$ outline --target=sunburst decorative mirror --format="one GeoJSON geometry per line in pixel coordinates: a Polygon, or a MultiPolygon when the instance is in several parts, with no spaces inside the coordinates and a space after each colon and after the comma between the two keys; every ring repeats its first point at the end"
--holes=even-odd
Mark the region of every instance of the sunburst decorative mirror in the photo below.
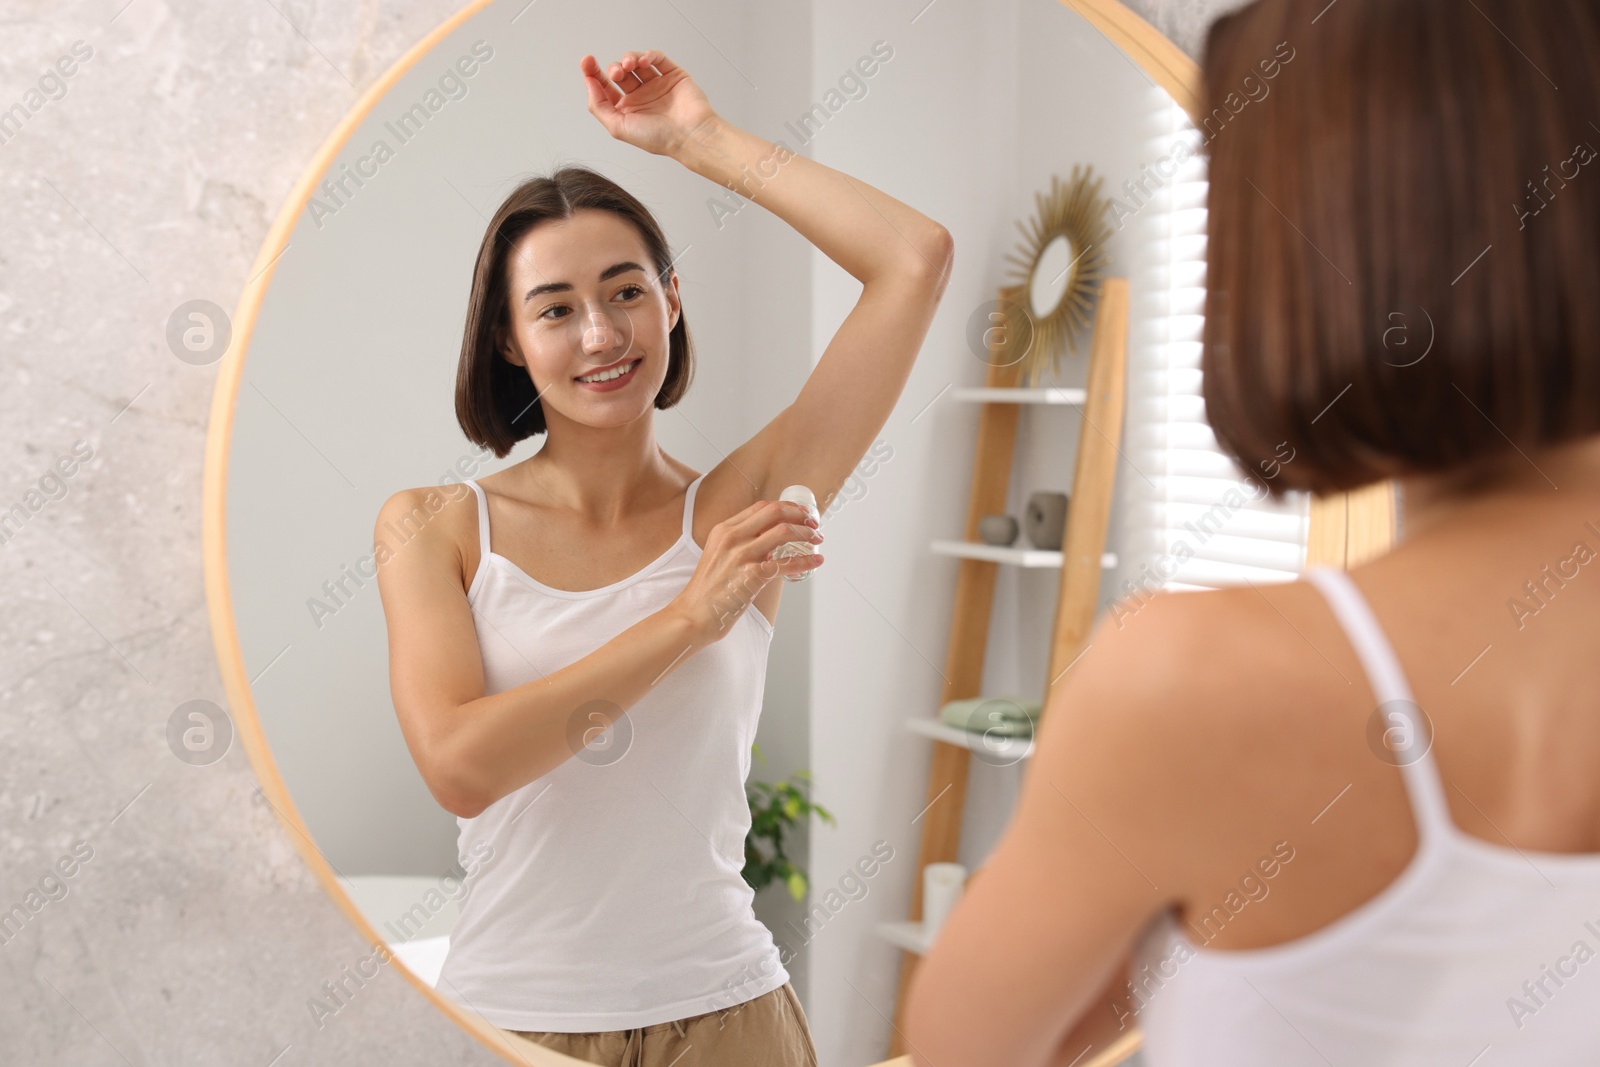
{"type": "Polygon", "coordinates": [[[1077,336],[1089,322],[1108,255],[1107,243],[1113,228],[1107,219],[1109,200],[1100,195],[1101,180],[1089,166],[1075,165],[1069,179],[1064,184],[1059,176],[1052,176],[1050,193],[1036,193],[1037,213],[1027,226],[1017,223],[1025,238],[1021,246],[1005,258],[1017,266],[1017,284],[1005,288],[1002,303],[1007,337],[1031,339],[1018,370],[1029,386],[1037,385],[1046,375],[1056,376],[1062,352],[1075,353],[1077,336]]]}

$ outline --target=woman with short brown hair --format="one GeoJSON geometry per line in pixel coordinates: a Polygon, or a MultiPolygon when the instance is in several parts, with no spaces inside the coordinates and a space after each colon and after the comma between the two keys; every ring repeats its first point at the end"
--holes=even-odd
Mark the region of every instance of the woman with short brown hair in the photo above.
{"type": "Polygon", "coordinates": [[[753,890],[743,877],[751,815],[745,789],[783,578],[802,578],[822,562],[817,516],[779,494],[805,485],[825,511],[881,430],[900,395],[947,282],[953,243],[944,227],[873,187],[741,130],[718,115],[684,70],[659,51],[628,52],[604,73],[591,55],[580,62],[591,113],[615,139],[673,160],[771,210],[863,284],[860,297],[798,392],[768,424],[701,474],[656,443],[653,413],[679,403],[692,377],[692,355],[677,271],[660,228],[638,199],[596,171],[570,167],[520,184],[493,215],[476,256],[457,379],[456,412],[466,437],[503,458],[520,439],[543,434],[541,450],[468,485],[446,502],[433,490],[405,490],[383,505],[378,527],[414,525],[418,533],[378,571],[390,643],[391,688],[405,741],[431,793],[459,819],[461,851],[487,854],[469,879],[438,986],[509,1036],[597,1064],[816,1067],[816,1049],[777,945],[752,911],[753,890]]]}
{"type": "Polygon", "coordinates": [[[1012,822],[917,970],[907,1006],[906,1041],[916,1067],[1067,1067],[1138,1025],[1146,1067],[1590,1065],[1600,1049],[1600,592],[1600,173],[1600,6],[1581,0],[1261,0],[1212,24],[1204,61],[1210,243],[1203,375],[1208,418],[1222,446],[1249,470],[1286,441],[1294,453],[1268,488],[1329,493],[1398,480],[1402,538],[1389,552],[1350,569],[1314,567],[1301,582],[1156,596],[1123,626],[1102,624],[1051,696],[1012,822]],[[1265,96],[1251,88],[1285,47],[1296,56],[1265,96]]]}

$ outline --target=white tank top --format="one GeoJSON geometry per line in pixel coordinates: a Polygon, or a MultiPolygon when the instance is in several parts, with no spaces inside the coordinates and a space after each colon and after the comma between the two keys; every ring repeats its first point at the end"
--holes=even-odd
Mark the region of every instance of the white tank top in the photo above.
{"type": "MultiPolygon", "coordinates": [[[[741,876],[751,819],[745,788],[761,705],[772,625],[750,604],[724,638],[681,661],[613,725],[550,772],[497,801],[473,819],[458,818],[460,856],[485,856],[468,877],[438,985],[503,1030],[587,1032],[638,1028],[727,1008],[778,988],[789,980],[770,931],[753,915],[753,891],[741,876]]],[[[480,561],[469,590],[488,695],[537,679],[589,654],[664,606],[686,586],[703,551],[691,535],[699,476],[686,489],[681,538],[658,559],[628,577],[596,590],[566,591],[543,585],[490,548],[487,500],[477,482],[480,561]]]]}
{"type": "MultiPolygon", "coordinates": [[[[1535,852],[1490,843],[1464,833],[1452,823],[1433,754],[1428,750],[1400,767],[1419,838],[1417,853],[1397,879],[1372,899],[1319,930],[1289,942],[1257,949],[1222,951],[1195,946],[1169,912],[1146,933],[1129,974],[1147,1067],[1478,1067],[1591,1065],[1600,1062],[1600,855],[1535,852]]],[[[1414,699],[1392,649],[1359,589],[1342,569],[1320,566],[1305,575],[1325,596],[1357,653],[1379,703],[1414,699]]],[[[1240,921],[1248,921],[1249,908],[1270,907],[1270,888],[1260,904],[1239,898],[1240,921]]]]}

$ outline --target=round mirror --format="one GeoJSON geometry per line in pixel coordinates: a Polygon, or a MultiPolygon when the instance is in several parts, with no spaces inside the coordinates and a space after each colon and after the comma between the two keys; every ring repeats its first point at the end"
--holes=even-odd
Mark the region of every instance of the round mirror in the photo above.
{"type": "MultiPolygon", "coordinates": [[[[567,979],[564,972],[519,973],[507,999],[489,1004],[450,989],[448,954],[472,935],[480,875],[553,876],[510,848],[458,852],[460,824],[428,792],[398,728],[376,568],[416,536],[414,526],[377,530],[379,507],[400,489],[433,488],[441,502],[472,499],[466,480],[492,475],[543,447],[532,437],[500,459],[468,443],[456,418],[455,390],[475,254],[496,208],[524,179],[579,162],[631,191],[661,223],[696,344],[694,383],[677,407],[653,413],[662,450],[701,472],[717,465],[804,385],[823,335],[812,324],[843,319],[859,287],[777,217],[675,162],[612,139],[588,111],[578,60],[591,53],[604,65],[642,45],[661,50],[688,70],[711,104],[741,128],[967,223],[941,337],[1004,281],[977,266],[997,259],[1029,197],[1081,160],[1117,183],[1164,150],[1141,131],[1190,97],[1192,64],[1146,26],[1120,51],[1103,28],[1129,14],[1111,0],[1021,0],[1004,17],[1015,25],[1016,129],[992,139],[1022,145],[1000,165],[967,139],[990,138],[984,64],[951,71],[937,56],[992,27],[988,7],[941,5],[878,40],[873,19],[842,9],[739,8],[732,24],[645,0],[616,0],[603,11],[575,4],[474,0],[374,84],[313,159],[274,225],[233,318],[235,343],[220,368],[206,471],[207,573],[218,654],[241,736],[269,799],[319,880],[367,937],[387,943],[405,973],[440,1009],[481,1038],[540,1015],[535,983],[567,979]],[[1003,205],[978,227],[964,206],[978,186],[1003,205]],[[931,121],[930,101],[972,101],[963,121],[931,121]],[[817,51],[782,47],[795,27],[816,34],[817,51]],[[934,92],[953,76],[970,80],[971,92],[934,92]]],[[[893,583],[915,588],[937,499],[896,517],[908,489],[948,485],[949,453],[906,429],[945,383],[972,373],[948,347],[930,342],[889,426],[824,519],[845,570],[791,590],[766,663],[759,725],[727,748],[747,785],[811,769],[819,803],[838,814],[838,829],[801,815],[787,854],[804,873],[721,903],[766,925],[809,1013],[822,1061],[852,1067],[897,1054],[894,1018],[905,937],[922,842],[912,791],[884,791],[867,761],[910,763],[904,716],[861,717],[862,708],[936,698],[940,676],[903,644],[934,645],[924,604],[893,583]]],[[[1166,249],[1142,231],[1101,237],[1043,225],[1026,296],[1040,322],[1072,326],[1083,310],[1073,296],[1111,245],[1119,275],[1134,278],[1135,307],[1169,275],[1166,249]]],[[[647,1011],[676,1019],[720,993],[707,983],[679,990],[683,975],[633,975],[614,940],[599,936],[581,988],[597,1020],[647,1011]]],[[[551,958],[582,960],[581,932],[605,933],[603,921],[572,911],[573,936],[551,958]]],[[[1026,484],[1055,484],[1066,436],[1041,440],[1050,471],[1026,471],[1026,484]]],[[[536,779],[516,801],[521,821],[554,818],[536,779]]],[[[1001,824],[1015,785],[976,801],[990,829],[1001,824]]],[[[681,938],[686,960],[721,967],[720,947],[681,938]]],[[[617,802],[668,804],[646,784],[617,802]]],[[[570,1013],[566,1031],[610,1030],[570,1013]]],[[[704,843],[688,812],[683,847],[704,843]]],[[[549,650],[540,672],[562,668],[561,650],[549,650]]],[[[1154,228],[1161,209],[1149,208],[1136,221],[1154,228]]],[[[1018,630],[1049,632],[1042,615],[1018,630]]],[[[672,872],[628,870],[647,882],[672,872]]]]}
{"type": "Polygon", "coordinates": [[[1060,356],[1077,352],[1079,339],[1091,322],[1100,284],[1112,262],[1112,201],[1100,194],[1103,181],[1092,164],[1074,164],[1069,177],[1051,174],[1049,192],[1035,192],[1036,211],[1026,224],[1018,223],[1025,236],[1017,250],[1006,257],[1021,270],[1016,286],[1007,290],[1008,325],[1016,336],[1029,338],[1031,342],[1020,358],[1018,372],[1030,386],[1060,373],[1060,356]]]}
{"type": "Polygon", "coordinates": [[[1067,292],[1076,258],[1072,245],[1066,237],[1058,234],[1047,243],[1034,267],[1029,283],[1029,295],[1030,311],[1035,318],[1045,318],[1055,314],[1067,292]]]}

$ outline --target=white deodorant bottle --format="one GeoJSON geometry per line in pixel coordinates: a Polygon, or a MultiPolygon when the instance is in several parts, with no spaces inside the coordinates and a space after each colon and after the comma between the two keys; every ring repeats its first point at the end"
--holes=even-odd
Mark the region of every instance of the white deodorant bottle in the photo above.
{"type": "MultiPolygon", "coordinates": [[[[796,484],[786,488],[780,495],[780,501],[797,503],[805,507],[816,522],[820,533],[820,517],[814,495],[808,487],[796,484]]],[[[773,553],[773,560],[781,560],[790,556],[806,556],[814,553],[817,546],[810,542],[791,541],[779,546],[773,553]]],[[[786,580],[793,582],[803,581],[811,577],[811,569],[795,574],[786,573],[781,576],[786,580]]]]}

